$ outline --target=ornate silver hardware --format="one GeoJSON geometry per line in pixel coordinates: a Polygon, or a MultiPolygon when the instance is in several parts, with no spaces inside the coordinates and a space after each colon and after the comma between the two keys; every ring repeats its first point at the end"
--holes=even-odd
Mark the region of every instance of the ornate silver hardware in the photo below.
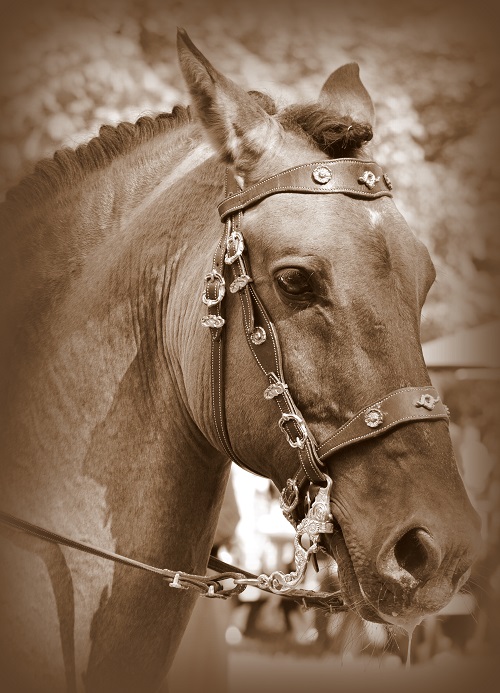
{"type": "Polygon", "coordinates": [[[251,282],[253,281],[251,277],[245,274],[244,274],[235,278],[230,285],[229,289],[231,293],[236,293],[241,290],[251,282]]]}
{"type": "Polygon", "coordinates": [[[171,583],[169,583],[169,587],[175,588],[178,589],[187,590],[189,586],[182,585],[180,581],[180,574],[181,573],[177,572],[174,577],[171,583]]]}
{"type": "Polygon", "coordinates": [[[435,398],[431,395],[427,393],[421,395],[420,399],[415,402],[415,407],[422,407],[430,411],[434,409],[436,404],[439,402],[439,396],[435,398]]]}
{"type": "Polygon", "coordinates": [[[201,322],[204,327],[213,328],[221,328],[225,323],[225,319],[218,315],[209,315],[202,317],[201,322]]]}
{"type": "Polygon", "coordinates": [[[376,177],[372,171],[367,171],[363,172],[363,176],[359,177],[357,182],[360,184],[365,184],[370,191],[374,187],[376,183],[380,181],[380,177],[376,177]]]}
{"type": "Polygon", "coordinates": [[[298,488],[296,482],[292,479],[288,479],[286,486],[282,491],[280,497],[280,508],[284,514],[288,514],[292,512],[297,506],[299,501],[299,493],[298,488]],[[284,498],[285,493],[292,492],[293,494],[291,502],[287,503],[284,498]]]}
{"type": "MultiPolygon", "coordinates": [[[[333,517],[330,511],[330,494],[332,483],[331,477],[326,476],[327,486],[320,488],[307,514],[297,527],[294,542],[294,553],[296,569],[286,575],[281,571],[275,571],[270,575],[262,574],[256,579],[234,580],[238,584],[253,585],[270,591],[276,594],[282,594],[293,590],[303,579],[307,568],[308,562],[312,555],[318,551],[321,534],[333,533],[333,517]],[[310,545],[307,551],[302,545],[302,538],[305,536],[309,537],[310,545]]],[[[298,491],[295,482],[289,479],[287,483],[295,490],[298,499],[298,491]]],[[[288,513],[290,506],[286,506],[288,513]]]]}
{"type": "Polygon", "coordinates": [[[383,423],[384,415],[379,407],[371,407],[365,411],[364,416],[364,420],[367,426],[371,428],[376,428],[383,423]]]}
{"type": "Polygon", "coordinates": [[[391,180],[387,174],[385,173],[384,172],[383,177],[384,181],[388,189],[391,190],[393,189],[393,185],[391,180]]]}
{"type": "Polygon", "coordinates": [[[244,241],[243,237],[241,233],[237,231],[232,231],[227,240],[226,254],[224,262],[229,265],[234,263],[242,254],[244,250],[244,241]],[[232,247],[232,255],[231,252],[231,245],[232,247]]]}
{"type": "Polygon", "coordinates": [[[275,382],[270,385],[265,389],[264,394],[264,399],[270,400],[283,393],[289,387],[285,383],[279,382],[275,382]]]}
{"type": "Polygon", "coordinates": [[[267,337],[265,330],[261,326],[257,326],[251,334],[250,339],[254,345],[259,345],[265,342],[267,337]]]}
{"type": "Polygon", "coordinates": [[[205,305],[210,306],[215,306],[221,302],[225,294],[225,281],[222,275],[214,269],[210,273],[205,276],[205,282],[207,283],[207,287],[210,282],[218,282],[216,298],[212,299],[208,298],[207,294],[207,290],[206,288],[202,295],[202,300],[205,305]]]}
{"type": "Polygon", "coordinates": [[[285,435],[289,444],[293,448],[298,448],[303,449],[308,437],[308,432],[304,420],[298,415],[290,413],[283,413],[279,422],[279,426],[285,435]],[[300,435],[293,440],[285,427],[285,425],[290,422],[294,422],[298,429],[300,435]]]}
{"type": "Polygon", "coordinates": [[[325,184],[329,182],[332,178],[332,174],[331,169],[324,165],[318,165],[313,169],[312,173],[312,177],[314,181],[320,184],[325,184]]]}

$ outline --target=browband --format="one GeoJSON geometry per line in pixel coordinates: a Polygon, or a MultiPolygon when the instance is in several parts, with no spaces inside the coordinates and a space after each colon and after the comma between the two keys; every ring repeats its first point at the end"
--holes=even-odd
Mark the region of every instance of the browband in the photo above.
{"type": "Polygon", "coordinates": [[[240,192],[229,192],[229,196],[217,206],[222,221],[225,221],[227,217],[273,194],[286,192],[307,193],[341,193],[351,196],[371,199],[383,196],[392,196],[392,182],[376,162],[347,158],[346,159],[328,160],[306,164],[288,169],[251,186],[240,192]]]}

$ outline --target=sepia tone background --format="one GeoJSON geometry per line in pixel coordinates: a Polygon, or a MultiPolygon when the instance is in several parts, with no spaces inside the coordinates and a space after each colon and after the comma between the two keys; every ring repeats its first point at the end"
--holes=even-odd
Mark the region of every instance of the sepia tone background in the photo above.
{"type": "MultiPolygon", "coordinates": [[[[498,185],[499,177],[500,70],[497,43],[498,13],[493,2],[460,3],[448,1],[364,2],[250,1],[245,3],[222,0],[179,2],[172,0],[50,0],[16,3],[3,2],[0,29],[1,76],[0,83],[0,196],[39,160],[62,146],[75,146],[98,134],[99,125],[135,119],[150,112],[170,111],[175,104],[188,101],[176,59],[176,27],[182,25],[216,67],[244,87],[268,92],[281,102],[314,100],[327,76],[339,65],[355,60],[376,107],[377,121],[373,148],[376,160],[389,172],[395,188],[395,201],[417,235],[427,244],[437,268],[438,279],[426,302],[422,323],[422,341],[460,334],[462,329],[495,322],[500,318],[498,304],[500,250],[498,185]]],[[[485,611],[497,606],[500,574],[496,560],[500,520],[493,510],[499,497],[498,448],[498,381],[491,375],[465,378],[467,382],[458,382],[454,368],[442,366],[432,375],[451,397],[460,443],[473,462],[486,453],[490,455],[483,487],[474,489],[486,509],[486,566],[479,578],[483,590],[493,590],[497,600],[485,602],[485,611]]],[[[481,646],[489,651],[498,645],[497,621],[490,613],[481,646]]],[[[243,680],[252,681],[249,671],[240,677],[241,685],[229,693],[244,693],[243,680]]]]}

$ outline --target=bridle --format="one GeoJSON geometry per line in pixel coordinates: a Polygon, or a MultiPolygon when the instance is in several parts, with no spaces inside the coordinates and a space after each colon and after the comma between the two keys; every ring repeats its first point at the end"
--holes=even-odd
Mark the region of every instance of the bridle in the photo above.
{"type": "Polygon", "coordinates": [[[206,275],[202,300],[208,311],[201,321],[211,332],[211,381],[213,418],[221,452],[244,469],[257,473],[234,452],[228,433],[225,408],[224,353],[226,277],[230,293],[239,295],[246,339],[251,352],[266,381],[264,400],[274,400],[279,410],[278,427],[297,456],[297,470],[291,472],[280,499],[282,511],[297,529],[294,542],[296,570],[285,575],[281,571],[255,576],[211,556],[208,564],[213,570],[224,571],[211,576],[202,576],[151,566],[55,533],[0,511],[0,523],[50,542],[64,545],[117,562],[161,575],[171,587],[180,589],[195,588],[205,596],[225,598],[240,592],[248,585],[311,605],[337,610],[345,608],[338,593],[323,593],[296,589],[304,574],[309,560],[320,548],[321,535],[333,532],[333,518],[330,511],[330,491],[333,484],[323,460],[345,447],[385,433],[401,424],[415,421],[448,419],[448,410],[441,402],[435,389],[429,386],[397,389],[363,408],[320,444],[316,442],[286,383],[278,335],[252,281],[242,230],[245,210],[268,196],[285,193],[318,194],[343,194],[354,198],[369,199],[392,195],[392,185],[388,177],[376,163],[350,158],[311,163],[291,168],[241,190],[232,174],[226,174],[226,197],[218,208],[224,231],[214,252],[211,271],[206,275]],[[309,536],[310,546],[306,551],[301,544],[303,535],[309,536]],[[228,578],[234,581],[234,587],[228,588],[223,584],[228,578]]]}
{"type": "Polygon", "coordinates": [[[291,168],[242,190],[232,175],[226,174],[226,198],[218,207],[221,220],[226,226],[214,254],[211,272],[205,276],[205,287],[202,298],[209,311],[202,319],[202,324],[211,330],[211,345],[212,397],[214,422],[221,447],[228,457],[242,467],[253,471],[247,463],[238,458],[231,446],[227,429],[224,401],[224,365],[223,361],[224,325],[224,299],[226,292],[226,275],[230,275],[229,292],[239,294],[247,343],[256,362],[267,380],[263,395],[266,400],[274,400],[279,409],[278,427],[298,456],[297,469],[289,478],[281,494],[281,509],[295,526],[303,520],[310,503],[311,490],[331,483],[323,460],[342,448],[382,434],[403,423],[425,420],[448,419],[448,412],[433,387],[407,387],[392,392],[366,406],[321,444],[316,442],[289,389],[284,376],[278,335],[252,281],[243,236],[244,211],[270,195],[288,193],[315,194],[343,194],[356,198],[373,199],[385,196],[392,197],[392,185],[389,178],[375,162],[347,158],[311,163],[291,168]]]}

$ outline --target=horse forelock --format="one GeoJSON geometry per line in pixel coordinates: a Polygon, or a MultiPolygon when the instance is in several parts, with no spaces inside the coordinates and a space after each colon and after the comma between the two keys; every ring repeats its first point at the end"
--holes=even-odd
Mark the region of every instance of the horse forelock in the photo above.
{"type": "Polygon", "coordinates": [[[280,110],[270,95],[256,91],[250,91],[251,95],[268,114],[275,117],[285,131],[297,133],[305,137],[330,158],[350,157],[356,155],[373,136],[371,124],[357,121],[348,115],[343,115],[317,102],[290,105],[280,110]]]}
{"type": "Polygon", "coordinates": [[[370,124],[358,122],[348,115],[342,115],[324,107],[316,102],[302,105],[293,105],[286,108],[277,116],[282,127],[287,131],[297,132],[306,136],[317,147],[330,158],[349,157],[354,156],[360,151],[364,144],[370,141],[374,135],[370,124]]]}

